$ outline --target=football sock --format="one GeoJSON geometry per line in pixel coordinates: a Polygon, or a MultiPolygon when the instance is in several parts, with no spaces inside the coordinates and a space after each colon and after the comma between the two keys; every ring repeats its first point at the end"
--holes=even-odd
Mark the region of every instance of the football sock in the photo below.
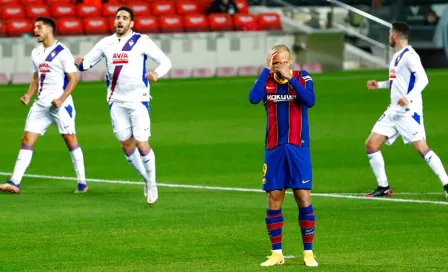
{"type": "Polygon", "coordinates": [[[137,151],[137,148],[134,148],[133,150],[127,153],[128,152],[125,152],[126,158],[127,160],[130,164],[140,175],[145,181],[148,180],[146,170],[143,164],[142,159],[140,155],[137,151]]]}
{"type": "Polygon", "coordinates": [[[271,243],[273,251],[281,254],[282,252],[282,228],[284,223],[283,218],[282,211],[281,209],[277,210],[271,210],[267,209],[267,214],[265,219],[268,233],[271,243]]]}
{"type": "Polygon", "coordinates": [[[378,185],[381,187],[386,187],[387,189],[388,185],[389,187],[386,174],[385,169],[385,165],[383,157],[381,151],[379,150],[380,151],[372,152],[368,152],[368,156],[371,167],[377,179],[378,185]]]}
{"type": "Polygon", "coordinates": [[[444,185],[448,184],[448,177],[440,159],[432,150],[428,149],[422,154],[423,157],[433,171],[439,178],[443,185],[444,185]]]}
{"type": "Polygon", "coordinates": [[[155,155],[152,148],[147,149],[149,150],[140,153],[141,159],[144,167],[147,173],[148,179],[150,181],[155,181],[156,176],[155,163],[155,155]]]}
{"type": "Polygon", "coordinates": [[[74,146],[69,148],[72,161],[76,173],[77,179],[78,184],[86,184],[85,170],[83,154],[81,149],[79,145],[78,144],[74,146]]]}
{"type": "Polygon", "coordinates": [[[299,208],[299,214],[298,218],[300,229],[301,227],[302,238],[304,249],[305,250],[312,250],[312,245],[314,237],[315,223],[315,218],[314,211],[312,205],[309,206],[305,208],[299,208]]]}
{"type": "Polygon", "coordinates": [[[31,146],[26,145],[22,144],[21,148],[18,155],[15,165],[12,177],[11,176],[11,181],[18,185],[20,184],[24,174],[30,163],[32,158],[33,151],[33,147],[31,146]]]}

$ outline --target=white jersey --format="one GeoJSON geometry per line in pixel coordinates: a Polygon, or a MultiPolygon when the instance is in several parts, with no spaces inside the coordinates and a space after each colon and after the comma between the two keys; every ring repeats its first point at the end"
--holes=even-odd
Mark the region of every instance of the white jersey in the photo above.
{"type": "Polygon", "coordinates": [[[44,48],[42,44],[35,48],[31,54],[33,66],[33,72],[38,74],[38,90],[36,103],[42,106],[51,106],[52,101],[61,97],[68,83],[68,79],[66,74],[74,73],[78,72],[74,63],[74,59],[69,49],[59,42],[55,41],[54,45],[48,48],[44,48]]]}
{"type": "Polygon", "coordinates": [[[90,52],[84,57],[84,61],[78,66],[81,71],[87,70],[96,65],[104,56],[106,63],[106,83],[108,91],[107,96],[107,101],[138,102],[149,101],[149,85],[148,81],[145,77],[146,71],[146,61],[148,57],[160,65],[155,70],[159,78],[165,75],[171,67],[171,61],[151,39],[146,35],[132,32],[127,37],[119,37],[115,34],[104,38],[98,42],[90,52]]]}
{"type": "Polygon", "coordinates": [[[395,53],[390,64],[389,73],[389,81],[378,82],[379,88],[390,88],[390,95],[391,103],[388,109],[391,112],[398,114],[402,114],[408,112],[412,114],[416,112],[421,116],[423,112],[422,92],[428,83],[428,78],[423,67],[419,56],[411,46],[408,46],[395,53]],[[400,106],[397,102],[401,97],[406,97],[409,101],[409,105],[405,107],[400,106]]]}

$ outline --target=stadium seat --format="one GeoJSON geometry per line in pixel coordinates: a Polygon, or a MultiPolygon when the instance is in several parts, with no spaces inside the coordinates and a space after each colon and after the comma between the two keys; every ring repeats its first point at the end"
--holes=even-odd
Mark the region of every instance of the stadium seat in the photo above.
{"type": "Polygon", "coordinates": [[[208,68],[195,68],[191,70],[191,77],[195,78],[199,78],[212,77],[214,76],[210,69],[208,68]]]}
{"type": "Polygon", "coordinates": [[[215,1],[213,0],[195,0],[198,2],[199,6],[199,10],[200,12],[205,13],[207,10],[211,2],[215,1]]]}
{"type": "Polygon", "coordinates": [[[44,0],[20,0],[20,3],[25,7],[26,7],[30,5],[42,4],[45,3],[44,0]]]}
{"type": "Polygon", "coordinates": [[[144,2],[131,2],[133,3],[129,3],[128,6],[133,9],[136,16],[136,17],[141,16],[146,16],[150,14],[151,14],[149,4],[144,2]]]}
{"type": "Polygon", "coordinates": [[[4,73],[0,73],[0,85],[5,85],[9,83],[9,81],[8,76],[4,73]]]}
{"type": "Polygon", "coordinates": [[[218,67],[217,66],[215,75],[219,77],[223,77],[236,76],[237,75],[236,70],[234,67],[218,67]]]}
{"type": "Polygon", "coordinates": [[[259,73],[257,67],[253,66],[241,66],[243,67],[238,67],[237,71],[237,75],[242,76],[249,76],[258,75],[259,73]]]}
{"type": "Polygon", "coordinates": [[[77,15],[78,17],[82,17],[83,18],[87,17],[91,18],[92,17],[96,17],[101,16],[101,13],[98,7],[94,5],[86,4],[78,4],[76,7],[77,15]]]}
{"type": "Polygon", "coordinates": [[[31,34],[32,34],[33,30],[33,25],[29,20],[22,18],[18,19],[11,19],[6,21],[6,30],[7,36],[12,37],[19,37],[26,33],[31,34]]]}
{"type": "Polygon", "coordinates": [[[196,14],[200,13],[199,6],[195,1],[189,0],[178,0],[176,3],[176,9],[177,13],[181,15],[192,14],[196,14]]]}
{"type": "Polygon", "coordinates": [[[225,13],[218,13],[216,14],[212,14],[208,15],[209,25],[212,31],[229,31],[233,29],[232,24],[232,19],[230,15],[225,13]]]}
{"type": "Polygon", "coordinates": [[[206,15],[200,14],[190,14],[184,16],[184,22],[185,30],[188,32],[205,32],[209,31],[209,26],[206,15]]]}
{"type": "Polygon", "coordinates": [[[57,26],[58,24],[57,31],[58,35],[78,35],[83,34],[83,27],[81,19],[74,17],[70,17],[72,18],[62,18],[57,21],[57,26]]]}
{"type": "Polygon", "coordinates": [[[173,6],[172,2],[166,1],[167,2],[158,1],[157,2],[153,2],[151,5],[151,14],[154,15],[158,16],[175,14],[174,4],[173,6]]]}
{"type": "Polygon", "coordinates": [[[171,69],[168,75],[169,78],[189,78],[190,76],[190,71],[187,69],[171,69]]]}
{"type": "Polygon", "coordinates": [[[258,24],[255,15],[251,14],[242,14],[238,13],[233,16],[233,24],[235,29],[238,30],[249,31],[260,30],[261,28],[258,24]]]}
{"type": "Polygon", "coordinates": [[[319,63],[311,63],[309,64],[304,64],[302,68],[302,69],[307,71],[311,74],[316,73],[321,73],[323,72],[322,65],[319,63]]]}
{"type": "Polygon", "coordinates": [[[265,30],[281,30],[282,28],[281,21],[280,17],[278,13],[260,13],[258,16],[258,23],[264,31],[265,30]]]}
{"type": "Polygon", "coordinates": [[[25,17],[25,13],[22,5],[14,4],[6,4],[8,5],[4,5],[1,9],[0,18],[5,20],[10,19],[24,18],[25,17]]]}
{"type": "Polygon", "coordinates": [[[102,15],[105,17],[114,17],[115,19],[116,12],[118,8],[122,6],[123,5],[119,4],[107,3],[109,4],[104,4],[102,7],[102,15]]]}
{"type": "Polygon", "coordinates": [[[41,16],[50,17],[50,10],[47,4],[33,4],[33,5],[29,5],[25,7],[25,9],[26,17],[33,20],[37,17],[41,16]]]}
{"type": "Polygon", "coordinates": [[[103,34],[107,34],[109,32],[110,28],[108,22],[105,18],[101,17],[95,17],[91,18],[84,18],[83,21],[84,33],[87,35],[103,34]]]}
{"type": "Polygon", "coordinates": [[[61,17],[68,18],[75,17],[76,15],[76,9],[74,5],[66,3],[56,3],[51,5],[51,13],[54,18],[63,18],[61,17]]]}
{"type": "Polygon", "coordinates": [[[0,37],[5,37],[7,33],[6,32],[6,23],[4,21],[0,20],[0,37]]]}
{"type": "Polygon", "coordinates": [[[31,81],[33,76],[32,73],[16,72],[15,72],[11,74],[11,83],[14,84],[29,84],[31,81]]]}
{"type": "Polygon", "coordinates": [[[161,31],[164,32],[170,33],[177,32],[182,32],[184,31],[184,27],[181,16],[175,15],[164,15],[166,16],[161,16],[159,20],[160,24],[161,31]]]}
{"type": "Polygon", "coordinates": [[[69,4],[74,2],[76,1],[68,0],[45,0],[45,1],[48,5],[59,4],[69,4]]]}
{"type": "Polygon", "coordinates": [[[80,75],[80,81],[88,82],[97,81],[104,81],[105,79],[105,72],[93,71],[88,71],[84,72],[81,72],[80,75]]]}
{"type": "Polygon", "coordinates": [[[248,4],[246,0],[234,0],[234,1],[238,8],[238,12],[241,13],[249,13],[249,8],[248,4]]]}
{"type": "Polygon", "coordinates": [[[0,0],[0,6],[10,4],[18,4],[19,2],[19,0],[0,0]]]}
{"type": "Polygon", "coordinates": [[[137,17],[135,20],[134,29],[136,32],[145,33],[156,33],[160,32],[160,25],[157,17],[153,16],[143,16],[141,17],[137,17]]]}

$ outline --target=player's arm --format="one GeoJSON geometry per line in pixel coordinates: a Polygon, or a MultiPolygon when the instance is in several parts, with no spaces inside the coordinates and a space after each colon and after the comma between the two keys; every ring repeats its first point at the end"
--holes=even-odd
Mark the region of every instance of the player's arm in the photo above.
{"type": "Polygon", "coordinates": [[[37,91],[38,89],[38,74],[33,64],[33,71],[34,69],[33,77],[27,92],[20,98],[22,104],[26,105],[28,104],[30,100],[37,91]]]}
{"type": "Polygon", "coordinates": [[[74,62],[80,71],[86,71],[92,68],[104,57],[103,50],[103,39],[96,44],[92,50],[87,53],[88,54],[83,57],[77,57],[74,62]]]}
{"type": "Polygon", "coordinates": [[[409,100],[411,100],[412,96],[420,94],[428,84],[429,82],[428,78],[418,55],[412,53],[408,55],[407,62],[407,67],[408,67],[415,78],[415,83],[413,88],[409,90],[408,91],[407,95],[405,97],[409,100]]]}
{"type": "Polygon", "coordinates": [[[142,36],[144,44],[143,45],[143,53],[159,65],[157,67],[153,72],[147,72],[146,77],[152,82],[157,81],[161,77],[162,77],[168,73],[172,66],[171,60],[168,57],[147,35],[142,36]]]}
{"type": "Polygon", "coordinates": [[[262,99],[266,96],[266,92],[265,87],[270,71],[268,68],[263,68],[258,78],[255,82],[250,91],[249,95],[249,99],[250,103],[255,104],[257,104],[262,101],[262,99]]]}
{"type": "Polygon", "coordinates": [[[52,105],[57,108],[59,108],[70,95],[71,95],[75,88],[77,84],[77,74],[76,67],[74,64],[74,59],[70,52],[67,51],[67,53],[60,57],[63,57],[62,62],[63,69],[65,74],[68,79],[68,83],[63,93],[59,98],[52,101],[52,105]]]}
{"type": "Polygon", "coordinates": [[[301,73],[302,78],[305,80],[305,87],[301,85],[297,78],[293,77],[292,76],[289,80],[290,83],[296,91],[298,95],[297,99],[304,105],[309,108],[313,107],[315,103],[314,85],[313,81],[311,77],[307,71],[303,70],[301,73]]]}

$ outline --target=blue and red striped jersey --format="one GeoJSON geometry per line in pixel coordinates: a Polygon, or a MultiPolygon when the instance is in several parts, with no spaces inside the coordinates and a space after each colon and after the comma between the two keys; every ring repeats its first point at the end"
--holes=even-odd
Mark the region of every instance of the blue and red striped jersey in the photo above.
{"type": "Polygon", "coordinates": [[[310,146],[308,115],[308,109],[314,106],[315,102],[314,85],[311,77],[307,71],[292,71],[292,77],[289,81],[281,82],[276,81],[275,76],[269,69],[264,68],[259,77],[253,86],[249,94],[249,99],[252,104],[257,104],[263,101],[267,116],[265,148],[269,150],[284,144],[289,144],[297,146],[310,146]]]}

